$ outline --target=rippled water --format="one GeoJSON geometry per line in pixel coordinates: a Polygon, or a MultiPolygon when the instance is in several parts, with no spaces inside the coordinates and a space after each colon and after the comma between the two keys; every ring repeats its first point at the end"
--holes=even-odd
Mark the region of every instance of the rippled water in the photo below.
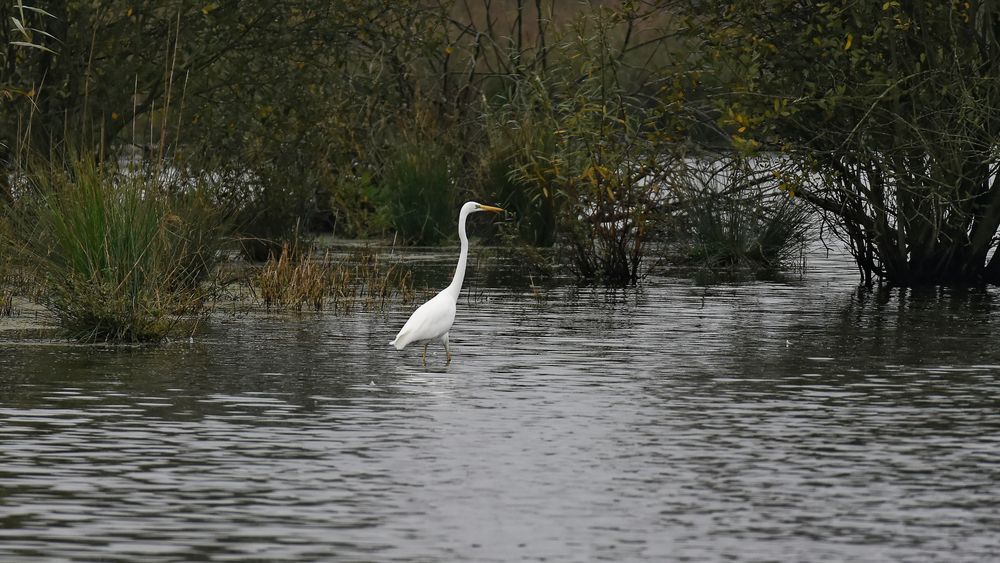
{"type": "Polygon", "coordinates": [[[438,349],[423,369],[417,348],[399,353],[385,346],[407,314],[219,317],[202,338],[157,348],[110,349],[48,343],[0,342],[0,560],[210,561],[985,561],[1000,558],[1000,292],[977,290],[856,294],[854,274],[842,259],[814,258],[804,281],[699,287],[685,280],[654,279],[635,292],[553,290],[542,295],[484,288],[464,298],[452,337],[456,357],[449,367],[438,349]]]}

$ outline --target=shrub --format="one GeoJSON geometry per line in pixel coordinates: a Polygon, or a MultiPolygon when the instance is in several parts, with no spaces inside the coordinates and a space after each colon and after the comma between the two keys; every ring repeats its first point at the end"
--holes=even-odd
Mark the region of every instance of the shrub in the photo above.
{"type": "Polygon", "coordinates": [[[668,157],[633,142],[627,123],[609,125],[603,121],[606,109],[585,103],[576,116],[577,121],[568,126],[551,157],[541,153],[534,167],[544,162],[546,171],[533,176],[544,186],[543,195],[552,194],[552,207],[558,219],[558,241],[563,260],[580,281],[602,283],[606,285],[629,285],[637,283],[646,271],[643,265],[652,222],[664,188],[661,169],[668,157]]]}
{"type": "Polygon", "coordinates": [[[331,230],[335,235],[351,238],[363,238],[382,234],[385,230],[384,222],[386,218],[379,214],[376,206],[379,202],[379,194],[370,171],[366,170],[348,170],[337,176],[329,195],[331,230]]]}
{"type": "Polygon", "coordinates": [[[617,285],[634,285],[649,270],[645,259],[654,219],[671,183],[666,179],[685,147],[676,140],[687,119],[671,102],[655,107],[649,101],[682,89],[686,80],[680,72],[671,75],[672,61],[650,53],[640,66],[661,67],[670,79],[654,85],[646,71],[637,71],[634,48],[629,43],[636,13],[630,10],[597,9],[580,16],[555,45],[548,59],[553,63],[546,71],[518,82],[502,99],[498,122],[511,131],[512,145],[523,149],[513,160],[516,179],[531,186],[532,201],[549,205],[541,209],[556,218],[555,233],[562,259],[580,281],[617,285]]]}
{"type": "Polygon", "coordinates": [[[506,108],[513,115],[493,117],[492,121],[495,125],[487,127],[492,136],[490,145],[485,149],[479,172],[479,181],[485,193],[493,195],[503,208],[517,218],[517,234],[522,241],[537,246],[552,246],[556,240],[559,210],[556,190],[553,189],[556,175],[550,164],[554,149],[554,135],[551,128],[526,119],[522,122],[514,122],[514,109],[506,108]]]}

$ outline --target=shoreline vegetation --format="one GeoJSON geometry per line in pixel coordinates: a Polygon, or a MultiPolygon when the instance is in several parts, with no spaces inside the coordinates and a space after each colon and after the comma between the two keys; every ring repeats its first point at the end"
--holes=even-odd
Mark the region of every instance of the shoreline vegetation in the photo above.
{"type": "MultiPolygon", "coordinates": [[[[213,316],[330,313],[339,315],[360,313],[381,314],[394,305],[407,304],[431,291],[431,287],[416,287],[411,269],[395,256],[392,248],[374,246],[372,240],[359,245],[356,241],[317,241],[317,242],[293,255],[287,252],[261,263],[249,263],[235,252],[224,253],[214,271],[196,290],[197,303],[162,313],[163,321],[158,334],[142,333],[131,335],[123,331],[115,333],[93,331],[87,334],[69,333],[62,311],[46,300],[46,285],[37,281],[38,272],[25,275],[26,269],[15,270],[16,275],[0,278],[0,337],[43,338],[68,338],[85,343],[143,343],[194,336],[200,324],[213,316]]],[[[120,318],[129,322],[134,316],[144,316],[148,321],[155,318],[151,311],[118,311],[120,318]]]]}
{"type": "Polygon", "coordinates": [[[226,2],[21,0],[0,6],[0,45],[0,319],[16,319],[27,301],[45,307],[64,336],[83,341],[152,342],[194,330],[209,311],[234,298],[267,311],[376,311],[415,297],[418,271],[394,254],[362,247],[343,256],[314,245],[316,239],[389,240],[392,248],[453,242],[457,209],[471,198],[508,209],[507,220],[475,227],[488,255],[504,266],[488,276],[497,283],[534,287],[554,278],[584,285],[633,286],[667,267],[705,282],[775,277],[802,267],[804,248],[819,236],[839,239],[850,250],[863,285],[1000,284],[1000,162],[996,157],[1000,126],[1000,5],[993,3],[900,2],[781,6],[749,0],[693,2],[679,0],[597,1],[591,3],[452,1],[314,3],[302,0],[226,2]]]}

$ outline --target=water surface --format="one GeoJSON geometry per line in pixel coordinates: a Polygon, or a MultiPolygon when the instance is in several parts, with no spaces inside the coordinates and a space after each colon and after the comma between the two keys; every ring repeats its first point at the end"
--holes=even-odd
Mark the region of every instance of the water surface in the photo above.
{"type": "Polygon", "coordinates": [[[399,353],[385,346],[409,313],[334,315],[217,316],[204,336],[155,348],[108,348],[48,342],[0,342],[0,561],[209,561],[985,561],[1000,558],[1000,293],[990,290],[855,292],[855,275],[842,257],[816,256],[803,280],[701,287],[680,279],[651,278],[641,290],[619,291],[557,289],[538,293],[479,286],[464,295],[452,337],[455,360],[445,366],[443,350],[434,348],[425,369],[416,348],[399,353]]]}

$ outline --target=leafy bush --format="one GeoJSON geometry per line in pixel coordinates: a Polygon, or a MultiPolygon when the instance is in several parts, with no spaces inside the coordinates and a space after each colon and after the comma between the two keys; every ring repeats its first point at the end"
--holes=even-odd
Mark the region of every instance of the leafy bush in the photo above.
{"type": "MultiPolygon", "coordinates": [[[[522,241],[538,246],[552,246],[556,241],[559,218],[559,199],[555,184],[555,174],[551,162],[555,147],[554,127],[546,127],[547,123],[526,119],[519,121],[518,116],[520,108],[511,104],[505,110],[510,113],[505,116],[501,114],[490,118],[496,125],[486,127],[492,137],[481,158],[479,182],[485,193],[493,195],[503,208],[517,218],[517,233],[522,241]]],[[[521,100],[519,104],[531,104],[531,100],[521,100]]]]}
{"type": "Polygon", "coordinates": [[[370,171],[355,171],[351,170],[339,175],[334,182],[330,195],[330,212],[331,230],[337,235],[352,238],[361,238],[380,235],[385,229],[385,218],[378,213],[379,194],[370,171]]]}
{"type": "Polygon", "coordinates": [[[546,117],[553,130],[560,129],[560,134],[550,142],[542,142],[532,147],[533,153],[518,168],[518,179],[533,185],[542,223],[550,216],[556,218],[557,238],[566,263],[579,280],[610,285],[627,285],[636,283],[644,272],[642,265],[649,239],[649,225],[665,184],[662,180],[662,170],[670,159],[665,148],[648,145],[635,135],[645,116],[639,111],[632,112],[628,118],[618,119],[615,115],[632,111],[622,104],[631,104],[628,100],[604,101],[584,83],[576,93],[576,97],[565,101],[560,108],[552,108],[546,117]]]}
{"type": "Polygon", "coordinates": [[[646,50],[643,41],[633,44],[633,31],[650,25],[671,24],[654,16],[657,11],[644,12],[625,2],[620,11],[610,6],[584,11],[563,29],[545,57],[546,65],[512,85],[498,98],[503,105],[494,121],[519,151],[512,160],[519,191],[529,193],[542,219],[555,218],[553,232],[562,258],[579,281],[618,285],[635,284],[648,270],[645,260],[654,222],[672,185],[668,179],[685,148],[679,138],[691,117],[684,112],[679,101],[692,77],[682,71],[683,49],[646,50]]]}

